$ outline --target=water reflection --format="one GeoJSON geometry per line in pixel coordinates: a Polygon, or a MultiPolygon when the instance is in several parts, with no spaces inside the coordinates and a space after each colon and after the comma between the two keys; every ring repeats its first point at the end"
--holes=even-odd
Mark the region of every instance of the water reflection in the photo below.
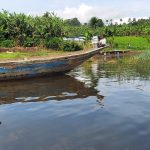
{"type": "Polygon", "coordinates": [[[150,73],[147,65],[145,68],[139,64],[128,64],[121,59],[107,59],[105,62],[102,57],[96,56],[81,66],[72,71],[69,75],[50,78],[41,78],[21,81],[5,82],[1,82],[0,87],[0,120],[2,123],[0,126],[0,150],[49,150],[132,150],[149,150],[150,144],[150,108],[150,91],[150,73]],[[6,103],[8,105],[2,105],[6,103]]]}
{"type": "Polygon", "coordinates": [[[99,84],[99,80],[104,78],[113,79],[115,78],[116,82],[120,83],[125,80],[144,80],[149,81],[150,77],[150,68],[149,61],[147,64],[147,60],[142,59],[142,63],[139,62],[141,61],[135,60],[133,58],[133,56],[127,56],[125,57],[124,55],[120,56],[120,59],[116,58],[115,56],[113,57],[108,57],[104,56],[104,57],[97,55],[90,60],[85,63],[79,68],[75,69],[72,74],[76,77],[76,76],[80,78],[79,79],[83,80],[91,87],[95,88],[99,84]],[[135,61],[137,62],[135,64],[134,60],[135,61]],[[105,58],[106,60],[103,59],[105,58]]]}
{"type": "Polygon", "coordinates": [[[0,104],[5,104],[17,102],[35,102],[39,101],[56,100],[58,101],[63,100],[69,99],[71,100],[79,98],[82,99],[91,96],[95,96],[99,97],[98,92],[97,90],[91,87],[87,87],[84,83],[79,81],[73,77],[66,75],[64,76],[58,76],[51,78],[39,78],[27,80],[23,80],[7,82],[1,82],[0,87],[0,104]]]}

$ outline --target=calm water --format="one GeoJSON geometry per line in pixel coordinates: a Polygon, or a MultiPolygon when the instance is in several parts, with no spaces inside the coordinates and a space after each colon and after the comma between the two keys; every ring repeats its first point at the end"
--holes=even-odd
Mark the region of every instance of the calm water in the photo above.
{"type": "Polygon", "coordinates": [[[33,79],[21,81],[1,82],[0,87],[0,150],[150,150],[150,78],[149,70],[141,72],[138,66],[133,66],[116,63],[116,60],[108,60],[107,64],[98,56],[88,61],[67,75],[54,77],[33,79]]]}

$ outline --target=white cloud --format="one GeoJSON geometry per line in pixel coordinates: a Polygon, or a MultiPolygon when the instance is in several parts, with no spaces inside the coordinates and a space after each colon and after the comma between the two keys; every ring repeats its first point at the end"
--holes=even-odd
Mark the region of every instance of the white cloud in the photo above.
{"type": "MultiPolygon", "coordinates": [[[[149,0],[145,0],[144,2],[140,0],[127,0],[127,2],[123,4],[121,3],[111,5],[111,4],[108,5],[104,4],[100,4],[100,3],[96,5],[95,3],[91,4],[86,4],[84,3],[73,6],[66,6],[61,8],[55,9],[55,13],[59,16],[65,19],[73,18],[76,17],[83,23],[88,21],[91,17],[95,16],[99,18],[103,19],[103,21],[113,19],[114,24],[116,22],[120,23],[119,22],[120,18],[123,18],[124,22],[128,22],[128,18],[137,18],[150,17],[145,15],[148,14],[150,14],[149,4],[149,0]]],[[[28,14],[37,15],[41,15],[45,12],[44,8],[43,10],[28,12],[28,14]]],[[[52,8],[45,10],[50,12],[54,11],[52,8]]],[[[58,0],[57,1],[58,3],[58,0]]]]}
{"type": "Polygon", "coordinates": [[[120,13],[114,9],[110,8],[99,7],[95,6],[91,6],[84,4],[82,4],[77,7],[66,7],[65,9],[61,10],[57,10],[56,13],[57,13],[59,17],[60,16],[65,19],[74,18],[72,17],[77,17],[82,23],[87,22],[90,18],[94,16],[98,17],[102,19],[110,19],[116,17],[120,15],[120,13]]]}

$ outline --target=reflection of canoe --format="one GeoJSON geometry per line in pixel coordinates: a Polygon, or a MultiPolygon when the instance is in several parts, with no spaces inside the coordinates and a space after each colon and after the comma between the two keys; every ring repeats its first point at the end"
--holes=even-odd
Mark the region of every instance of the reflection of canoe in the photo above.
{"type": "Polygon", "coordinates": [[[0,104],[14,103],[17,102],[28,102],[54,100],[62,100],[71,99],[71,100],[79,98],[85,98],[89,96],[95,96],[97,95],[97,91],[93,88],[86,87],[83,83],[70,76],[65,75],[63,76],[58,76],[51,78],[45,77],[47,78],[37,78],[30,80],[22,80],[7,82],[1,82],[0,87],[0,104]]]}
{"type": "Polygon", "coordinates": [[[8,62],[1,62],[0,65],[0,80],[18,79],[21,78],[27,78],[40,76],[47,75],[55,73],[58,73],[67,72],[73,69],[82,63],[86,60],[98,53],[100,49],[104,49],[102,48],[98,49],[97,49],[90,51],[84,52],[77,54],[71,55],[64,57],[60,57],[53,59],[52,58],[31,60],[24,60],[8,62]]]}

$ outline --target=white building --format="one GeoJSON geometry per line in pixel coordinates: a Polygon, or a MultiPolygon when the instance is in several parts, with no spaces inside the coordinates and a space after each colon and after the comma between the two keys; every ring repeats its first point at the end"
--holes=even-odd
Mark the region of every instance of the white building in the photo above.
{"type": "Polygon", "coordinates": [[[70,38],[64,37],[63,40],[66,41],[72,41],[79,42],[83,42],[87,39],[84,37],[68,37],[70,38]]]}

